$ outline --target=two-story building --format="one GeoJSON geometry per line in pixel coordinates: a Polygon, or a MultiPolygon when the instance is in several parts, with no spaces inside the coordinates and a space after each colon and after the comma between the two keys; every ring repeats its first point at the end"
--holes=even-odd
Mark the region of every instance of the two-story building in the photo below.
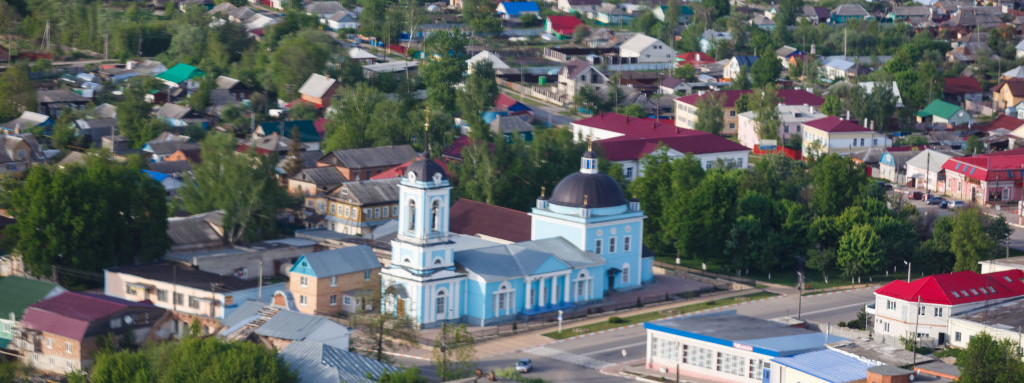
{"type": "Polygon", "coordinates": [[[1000,110],[1014,106],[1024,101],[1024,79],[1016,78],[1011,78],[1001,81],[990,90],[992,93],[993,107],[1000,110]]]}
{"type": "Polygon", "coordinates": [[[593,65],[585,61],[578,59],[575,59],[565,64],[558,74],[558,89],[566,102],[571,102],[575,97],[579,90],[585,87],[591,87],[598,92],[605,92],[608,90],[609,78],[605,75],[593,65]]]}
{"type": "Polygon", "coordinates": [[[397,185],[400,180],[396,178],[389,178],[346,182],[325,194],[308,195],[305,200],[306,207],[314,210],[316,214],[323,216],[323,226],[333,231],[345,234],[371,236],[377,227],[397,218],[398,214],[397,210],[398,194],[397,185]]]}
{"type": "MultiPolygon", "coordinates": [[[[869,314],[874,314],[874,334],[888,344],[898,343],[901,338],[917,339],[920,345],[943,345],[951,340],[948,330],[950,317],[972,310],[1024,296],[1024,272],[1017,269],[984,274],[967,271],[934,275],[909,282],[897,279],[876,290],[874,307],[869,314]]],[[[963,342],[954,336],[952,342],[963,342]]]]}
{"type": "Polygon", "coordinates": [[[101,338],[112,336],[116,342],[127,339],[137,346],[151,336],[166,340],[171,334],[170,321],[165,320],[166,311],[147,302],[133,302],[101,295],[73,292],[66,292],[31,305],[26,309],[21,322],[14,330],[11,348],[22,353],[25,363],[40,371],[59,374],[90,369],[95,360],[93,355],[98,349],[97,341],[101,338]]]}
{"type": "Polygon", "coordinates": [[[638,32],[619,46],[620,51],[619,56],[625,58],[636,58],[636,62],[641,63],[673,63],[676,52],[671,46],[659,40],[638,32]]]}
{"type": "Polygon", "coordinates": [[[29,133],[22,133],[20,134],[4,134],[0,135],[0,174],[9,173],[19,174],[27,170],[34,165],[45,163],[45,157],[40,147],[33,134],[29,133]]]}
{"type": "Polygon", "coordinates": [[[331,151],[317,160],[317,167],[323,167],[328,166],[335,167],[348,181],[367,180],[373,176],[408,161],[415,159],[418,155],[410,145],[385,146],[331,151]]]}
{"type": "Polygon", "coordinates": [[[802,140],[802,156],[811,157],[833,153],[849,156],[852,152],[864,150],[866,148],[886,148],[891,146],[891,139],[882,134],[863,127],[855,122],[841,119],[832,115],[821,119],[806,122],[801,125],[803,129],[802,140]]]}
{"type": "MultiPolygon", "coordinates": [[[[720,134],[727,135],[736,134],[738,122],[736,102],[743,95],[752,93],[752,90],[722,90],[706,92],[702,91],[682,97],[676,99],[675,120],[675,126],[686,129],[696,129],[697,117],[700,101],[708,97],[717,97],[721,103],[723,115],[723,128],[720,134]]],[[[823,98],[805,90],[784,90],[777,90],[777,97],[780,105],[788,105],[808,107],[820,107],[824,102],[823,98]]]]}
{"type": "Polygon", "coordinates": [[[1024,152],[1019,149],[1015,150],[964,157],[953,157],[946,161],[942,166],[946,176],[945,192],[952,197],[966,201],[988,204],[1012,202],[1021,200],[1023,194],[1021,184],[1024,179],[1024,152]]]}
{"type": "MultiPolygon", "coordinates": [[[[778,114],[780,118],[780,125],[778,129],[777,144],[781,146],[786,141],[802,135],[801,124],[826,117],[826,115],[814,109],[814,106],[794,105],[778,105],[778,114]]],[[[739,142],[745,147],[752,148],[761,144],[760,125],[757,121],[757,111],[748,111],[739,114],[737,118],[738,125],[737,134],[739,142]]]]}
{"type": "Polygon", "coordinates": [[[360,245],[302,255],[290,269],[288,287],[296,303],[298,312],[315,315],[332,315],[342,312],[354,313],[372,311],[380,300],[380,270],[382,266],[371,247],[364,245],[360,245]]]}

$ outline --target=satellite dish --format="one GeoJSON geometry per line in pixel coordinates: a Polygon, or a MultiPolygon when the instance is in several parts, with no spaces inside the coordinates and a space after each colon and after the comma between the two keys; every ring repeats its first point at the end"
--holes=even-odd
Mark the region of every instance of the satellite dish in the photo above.
{"type": "Polygon", "coordinates": [[[124,318],[124,322],[129,325],[133,323],[133,317],[129,315],[126,315],[124,318]]]}

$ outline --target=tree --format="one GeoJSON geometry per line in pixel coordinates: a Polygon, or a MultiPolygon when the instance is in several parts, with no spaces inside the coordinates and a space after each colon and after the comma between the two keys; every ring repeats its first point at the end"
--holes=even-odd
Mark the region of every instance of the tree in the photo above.
{"type": "Polygon", "coordinates": [[[750,73],[755,87],[762,87],[770,85],[774,86],[780,75],[783,69],[782,65],[777,57],[773,55],[764,55],[755,61],[750,68],[750,73]]]}
{"type": "Polygon", "coordinates": [[[839,116],[842,112],[842,108],[839,100],[837,96],[833,94],[828,94],[825,98],[824,103],[821,108],[821,113],[831,116],[839,116]]]}
{"type": "Polygon", "coordinates": [[[298,125],[294,125],[290,135],[291,138],[287,155],[282,165],[282,169],[287,177],[291,177],[293,176],[302,170],[303,160],[301,156],[302,148],[302,143],[299,138],[300,134],[298,125]]]}
{"type": "Polygon", "coordinates": [[[969,135],[964,148],[964,152],[968,155],[975,155],[987,152],[986,151],[984,144],[978,137],[974,135],[969,135]]]}
{"type": "Polygon", "coordinates": [[[615,106],[613,101],[601,94],[590,85],[586,85],[578,90],[574,98],[574,102],[581,108],[594,114],[612,111],[615,106]]]}
{"type": "Polygon", "coordinates": [[[894,140],[893,146],[909,146],[930,145],[929,141],[927,137],[922,135],[918,135],[908,135],[899,137],[894,140]]]}
{"type": "Polygon", "coordinates": [[[472,72],[465,81],[465,86],[457,92],[457,103],[462,113],[462,118],[468,122],[471,129],[470,135],[477,139],[486,139],[488,135],[488,128],[482,118],[482,114],[492,107],[499,94],[499,90],[495,79],[496,74],[490,61],[484,60],[474,64],[472,72]]]}
{"type": "Polygon", "coordinates": [[[463,3],[463,16],[469,26],[474,34],[485,34],[489,35],[501,33],[502,29],[501,20],[494,16],[494,5],[482,0],[465,0],[463,3]]]}
{"type": "Polygon", "coordinates": [[[961,376],[958,382],[971,383],[995,382],[1004,383],[1020,381],[1024,376],[1024,364],[1020,359],[1021,355],[1018,343],[1008,339],[997,340],[984,331],[970,338],[967,348],[962,351],[957,358],[956,365],[960,368],[961,376]]]}
{"type": "Polygon", "coordinates": [[[427,89],[427,97],[433,111],[453,115],[456,109],[456,93],[454,85],[462,81],[467,66],[465,62],[467,40],[461,32],[455,31],[442,31],[431,33],[424,43],[425,63],[418,69],[427,89]]]}
{"type": "Polygon", "coordinates": [[[36,94],[35,87],[22,67],[16,65],[10,67],[0,75],[0,121],[6,121],[14,119],[20,116],[22,110],[36,110],[36,94]]]}
{"type": "Polygon", "coordinates": [[[580,44],[584,38],[586,38],[589,34],[589,28],[584,24],[578,24],[574,29],[572,35],[572,40],[574,44],[580,44]]]}
{"type": "Polygon", "coordinates": [[[188,105],[193,110],[200,113],[204,113],[205,109],[210,105],[211,92],[216,88],[216,82],[212,76],[206,76],[208,77],[201,81],[198,90],[188,98],[188,105]]]}
{"type": "Polygon", "coordinates": [[[686,64],[682,66],[675,68],[673,72],[674,77],[684,80],[689,81],[693,81],[696,77],[696,71],[693,65],[689,64],[686,64]]]}
{"type": "Polygon", "coordinates": [[[746,66],[740,65],[740,69],[736,77],[732,79],[732,83],[730,84],[730,88],[736,90],[746,90],[751,88],[752,86],[749,75],[749,71],[746,66]]]}
{"type": "Polygon", "coordinates": [[[432,363],[439,377],[445,381],[468,377],[476,367],[474,340],[465,324],[456,325],[444,322],[435,342],[432,354],[432,363]]]}
{"type": "Polygon", "coordinates": [[[294,120],[312,120],[316,119],[317,111],[315,107],[311,104],[304,102],[299,102],[290,109],[288,111],[289,115],[289,119],[294,120]]]}
{"type": "Polygon", "coordinates": [[[426,383],[427,379],[425,378],[417,367],[413,366],[392,372],[386,372],[380,375],[380,376],[377,380],[378,383],[426,383]]]}
{"type": "Polygon", "coordinates": [[[823,248],[816,248],[808,250],[806,265],[807,267],[821,272],[824,281],[827,285],[829,280],[827,272],[833,268],[836,262],[837,257],[835,252],[833,249],[823,248]]]}
{"type": "Polygon", "coordinates": [[[623,108],[621,108],[620,113],[627,116],[639,118],[645,118],[649,115],[642,105],[638,104],[631,104],[623,108]]]}
{"type": "Polygon", "coordinates": [[[843,276],[851,278],[864,275],[878,270],[882,264],[883,258],[883,253],[881,239],[869,225],[858,225],[842,236],[839,242],[839,247],[836,253],[836,263],[843,271],[843,276]]]}
{"type": "Polygon", "coordinates": [[[710,17],[712,19],[716,19],[720,17],[725,16],[730,14],[730,2],[727,0],[712,0],[701,3],[712,11],[710,17]]]}
{"type": "Polygon", "coordinates": [[[160,259],[172,243],[166,233],[167,206],[163,187],[147,176],[136,166],[115,161],[106,153],[101,152],[87,157],[83,165],[71,165],[61,169],[43,166],[31,169],[22,186],[11,193],[11,212],[17,222],[7,229],[7,234],[15,239],[14,250],[22,256],[26,269],[34,275],[50,275],[52,266],[62,266],[91,271],[99,271],[106,267],[144,262],[160,259]]]}
{"type": "Polygon", "coordinates": [[[125,350],[114,353],[110,352],[102,352],[96,358],[96,362],[91,371],[91,378],[93,382],[114,382],[137,383],[147,383],[156,381],[157,377],[153,375],[149,361],[146,355],[125,350]]]}
{"type": "Polygon", "coordinates": [[[675,197],[668,202],[669,207],[665,213],[669,216],[663,235],[667,242],[673,243],[677,252],[686,256],[704,261],[714,261],[723,260],[724,250],[722,244],[727,241],[736,216],[736,205],[738,189],[737,173],[728,170],[716,169],[711,171],[689,192],[675,197]]]}
{"type": "Polygon", "coordinates": [[[972,270],[978,271],[980,261],[989,258],[997,243],[985,233],[985,218],[979,210],[973,208],[963,210],[954,215],[950,237],[950,249],[955,257],[954,271],[972,270]]]}
{"type": "Polygon", "coordinates": [[[422,130],[422,120],[413,114],[407,112],[407,108],[400,101],[391,99],[377,89],[365,83],[359,83],[342,93],[340,105],[336,104],[334,111],[327,116],[325,138],[321,145],[324,151],[404,144],[409,143],[412,136],[422,130]]]}
{"type": "Polygon", "coordinates": [[[276,156],[257,155],[252,149],[245,153],[238,153],[232,136],[224,134],[210,134],[201,144],[201,163],[193,165],[194,175],[179,191],[183,207],[191,213],[196,214],[214,210],[223,210],[224,237],[231,243],[254,241],[271,238],[277,235],[276,213],[292,201],[287,193],[276,181],[274,171],[277,161],[276,156]]]}
{"type": "Polygon", "coordinates": [[[288,35],[283,38],[270,56],[269,63],[261,81],[265,88],[275,90],[279,97],[288,100],[298,97],[298,89],[312,73],[318,73],[322,72],[329,57],[333,43],[327,35],[315,30],[304,30],[294,34],[288,35]]]}
{"type": "Polygon", "coordinates": [[[755,121],[757,124],[757,132],[760,138],[765,139],[777,139],[780,137],[779,132],[779,128],[782,122],[778,112],[778,106],[779,102],[775,88],[767,84],[763,89],[753,91],[753,108],[756,113],[755,121]]]}
{"type": "Polygon", "coordinates": [[[715,134],[720,134],[724,127],[724,117],[723,110],[724,96],[718,93],[709,93],[697,101],[697,121],[694,129],[715,134]]]}
{"type": "Polygon", "coordinates": [[[862,168],[849,159],[835,154],[829,154],[818,161],[811,170],[812,182],[811,209],[819,215],[831,216],[838,215],[851,205],[860,193],[861,186],[867,184],[867,178],[862,168]]]}
{"type": "Polygon", "coordinates": [[[151,78],[145,79],[135,78],[130,80],[127,88],[124,93],[124,101],[117,104],[117,127],[120,135],[129,139],[133,147],[140,148],[144,146],[146,142],[154,138],[169,127],[164,121],[151,117],[152,105],[145,102],[144,96],[149,89],[158,89],[162,87],[151,78]]]}
{"type": "MultiPolygon", "coordinates": [[[[378,361],[393,363],[393,357],[386,352],[390,350],[405,350],[418,344],[417,329],[409,317],[390,311],[386,311],[380,314],[374,313],[367,313],[353,317],[352,326],[364,335],[352,339],[354,349],[359,352],[378,361]]],[[[388,286],[384,291],[385,299],[394,299],[396,292],[394,286],[388,286]]]]}

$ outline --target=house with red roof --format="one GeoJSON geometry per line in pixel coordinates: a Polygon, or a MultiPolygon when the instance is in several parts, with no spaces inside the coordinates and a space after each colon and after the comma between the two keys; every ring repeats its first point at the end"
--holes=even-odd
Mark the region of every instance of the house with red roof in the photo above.
{"type": "Polygon", "coordinates": [[[962,103],[966,101],[981,102],[983,95],[983,89],[979,81],[973,77],[955,77],[944,79],[944,86],[943,97],[946,101],[954,103],[962,103]]]}
{"type": "Polygon", "coordinates": [[[848,156],[855,152],[859,152],[869,148],[889,148],[892,144],[892,140],[885,135],[866,128],[853,121],[845,120],[833,116],[823,118],[806,122],[801,125],[802,131],[802,155],[806,158],[833,153],[848,156]]]}
{"type": "Polygon", "coordinates": [[[676,65],[680,67],[688,64],[699,69],[701,66],[715,63],[716,61],[713,57],[701,52],[687,52],[676,55],[676,65]]]}
{"type": "MultiPolygon", "coordinates": [[[[722,103],[723,115],[723,127],[721,134],[728,135],[737,134],[738,119],[735,103],[741,96],[753,92],[750,90],[722,90],[710,92],[700,92],[681,97],[676,99],[675,123],[677,127],[688,129],[696,129],[698,104],[703,99],[709,97],[719,97],[722,103]]],[[[781,105],[802,105],[820,107],[824,102],[823,98],[807,91],[803,90],[783,89],[776,92],[781,105]]]]}
{"type": "Polygon", "coordinates": [[[962,271],[953,273],[933,275],[910,282],[899,280],[888,283],[875,291],[875,301],[873,310],[869,309],[869,314],[874,314],[874,334],[886,343],[898,342],[901,337],[908,338],[913,337],[916,331],[918,343],[925,345],[940,345],[951,341],[959,341],[954,333],[952,340],[947,327],[951,316],[1024,296],[1024,270],[1007,270],[979,275],[973,271],[962,271]]]}
{"type": "Polygon", "coordinates": [[[624,177],[629,181],[643,174],[641,159],[664,146],[669,158],[681,158],[688,154],[694,155],[706,170],[718,165],[720,160],[723,165],[743,168],[749,164],[749,149],[739,144],[720,136],[705,132],[680,128],[657,120],[631,117],[614,113],[604,113],[574,122],[571,125],[574,137],[580,140],[592,140],[603,148],[609,160],[619,163],[623,166],[624,177]]]}
{"type": "MultiPolygon", "coordinates": [[[[411,160],[384,171],[370,177],[371,180],[387,179],[392,178],[398,178],[404,176],[405,172],[408,167],[414,160],[411,160]]],[[[450,174],[447,163],[438,159],[431,159],[437,164],[447,173],[450,174]]]]}
{"type": "Polygon", "coordinates": [[[952,197],[966,201],[977,202],[987,204],[1021,200],[1024,181],[1024,151],[1018,149],[1009,151],[991,153],[968,157],[954,157],[949,159],[942,166],[946,174],[946,193],[952,197]]]}
{"type": "Polygon", "coordinates": [[[93,353],[97,351],[97,339],[113,335],[116,343],[126,337],[136,344],[140,344],[152,335],[167,339],[174,331],[171,321],[167,320],[165,311],[148,302],[135,302],[101,295],[73,292],[64,293],[28,306],[21,322],[14,330],[11,346],[15,350],[21,352],[27,364],[41,371],[61,374],[73,371],[88,370],[94,362],[93,353]]]}
{"type": "Polygon", "coordinates": [[[564,40],[571,39],[576,27],[584,23],[574,16],[558,15],[547,16],[545,24],[545,32],[560,40],[564,40]]]}

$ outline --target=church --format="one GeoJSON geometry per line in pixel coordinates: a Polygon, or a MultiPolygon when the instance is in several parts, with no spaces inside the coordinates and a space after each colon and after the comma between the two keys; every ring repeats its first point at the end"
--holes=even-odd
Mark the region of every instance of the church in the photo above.
{"type": "Polygon", "coordinates": [[[637,289],[653,280],[652,257],[643,257],[643,213],[637,200],[627,200],[620,185],[608,175],[598,172],[598,157],[589,149],[582,158],[580,171],[569,175],[558,183],[549,197],[541,195],[531,213],[531,240],[508,244],[494,243],[478,237],[449,233],[451,186],[446,172],[426,155],[409,165],[399,185],[399,230],[392,244],[391,264],[381,271],[383,297],[382,310],[408,316],[421,328],[437,327],[445,322],[464,323],[482,326],[525,319],[531,315],[572,308],[601,300],[610,292],[637,289]]]}

